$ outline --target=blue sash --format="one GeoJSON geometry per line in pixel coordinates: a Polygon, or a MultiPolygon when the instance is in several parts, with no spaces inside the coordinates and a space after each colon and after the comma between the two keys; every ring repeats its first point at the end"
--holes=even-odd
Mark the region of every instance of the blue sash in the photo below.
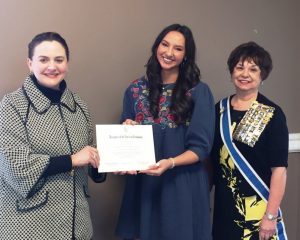
{"type": "MultiPolygon", "coordinates": [[[[224,143],[227,148],[230,155],[239,171],[251,186],[264,201],[267,202],[269,197],[269,188],[258,175],[241,153],[235,145],[232,140],[232,135],[230,130],[231,126],[230,107],[230,98],[225,98],[220,101],[220,112],[222,113],[220,117],[220,131],[222,139],[224,143]]],[[[284,224],[282,218],[277,224],[276,228],[277,234],[279,240],[288,240],[284,224]]],[[[281,219],[282,215],[280,207],[278,211],[278,215],[281,219]]]]}

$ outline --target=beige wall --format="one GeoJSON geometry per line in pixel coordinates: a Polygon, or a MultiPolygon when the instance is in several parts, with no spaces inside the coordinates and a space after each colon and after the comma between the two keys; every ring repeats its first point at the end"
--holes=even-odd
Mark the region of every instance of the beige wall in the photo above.
{"type": "MultiPolygon", "coordinates": [[[[226,66],[227,56],[236,45],[249,40],[256,41],[270,51],[273,57],[275,68],[262,88],[262,92],[282,107],[287,116],[290,132],[300,132],[299,98],[300,80],[299,60],[300,56],[300,32],[299,28],[300,18],[297,13],[300,8],[299,0],[255,0],[251,1],[239,0],[218,1],[214,0],[150,0],[112,0],[108,1],[86,0],[28,0],[24,1],[14,0],[0,0],[0,27],[1,31],[0,50],[1,54],[0,65],[1,78],[0,83],[0,97],[20,86],[28,72],[25,62],[27,54],[27,44],[35,34],[45,31],[57,31],[65,37],[71,50],[70,72],[67,79],[70,88],[78,92],[89,104],[95,123],[117,123],[121,108],[123,92],[130,81],[144,74],[144,65],[149,56],[151,45],[159,31],[167,25],[175,22],[184,23],[192,28],[198,48],[198,62],[205,82],[210,85],[216,100],[233,92],[226,66]]],[[[99,185],[91,183],[92,198],[91,203],[92,214],[95,228],[95,239],[115,239],[113,232],[117,217],[123,186],[123,177],[109,175],[106,183],[99,185]]],[[[298,204],[300,197],[299,189],[300,177],[298,171],[300,163],[299,154],[291,154],[287,193],[283,205],[290,239],[298,239],[300,223],[299,216],[300,212],[298,204]]]]}
{"type": "Polygon", "coordinates": [[[299,172],[300,166],[300,153],[292,153],[289,157],[288,178],[285,198],[283,199],[282,206],[284,217],[285,223],[287,230],[288,236],[290,240],[298,240],[300,237],[300,209],[299,205],[300,199],[300,190],[299,186],[300,182],[300,176],[299,172]]]}

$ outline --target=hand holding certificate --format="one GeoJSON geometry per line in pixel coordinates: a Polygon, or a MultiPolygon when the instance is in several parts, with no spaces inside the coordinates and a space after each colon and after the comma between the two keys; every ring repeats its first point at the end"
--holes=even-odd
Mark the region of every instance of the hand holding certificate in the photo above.
{"type": "Polygon", "coordinates": [[[100,165],[97,172],[113,172],[120,171],[141,170],[145,170],[151,165],[155,164],[155,158],[153,138],[152,125],[96,125],[97,148],[100,154],[100,165]]]}

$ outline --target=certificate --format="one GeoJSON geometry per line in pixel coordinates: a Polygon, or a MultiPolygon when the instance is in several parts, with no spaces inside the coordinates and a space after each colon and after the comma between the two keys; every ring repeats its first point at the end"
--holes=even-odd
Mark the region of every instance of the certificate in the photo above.
{"type": "Polygon", "coordinates": [[[97,172],[112,172],[119,171],[142,170],[147,169],[150,165],[155,164],[155,157],[152,126],[150,125],[96,125],[97,148],[100,156],[100,165],[97,172]]]}

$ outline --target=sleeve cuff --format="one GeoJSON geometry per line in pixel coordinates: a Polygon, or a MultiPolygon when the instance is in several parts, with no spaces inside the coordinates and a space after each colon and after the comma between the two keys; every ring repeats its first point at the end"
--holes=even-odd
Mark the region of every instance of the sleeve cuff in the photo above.
{"type": "Polygon", "coordinates": [[[43,175],[43,177],[51,176],[57,174],[71,171],[72,169],[72,165],[71,156],[69,155],[61,155],[63,156],[51,157],[50,156],[49,163],[49,164],[45,171],[43,175]]]}

